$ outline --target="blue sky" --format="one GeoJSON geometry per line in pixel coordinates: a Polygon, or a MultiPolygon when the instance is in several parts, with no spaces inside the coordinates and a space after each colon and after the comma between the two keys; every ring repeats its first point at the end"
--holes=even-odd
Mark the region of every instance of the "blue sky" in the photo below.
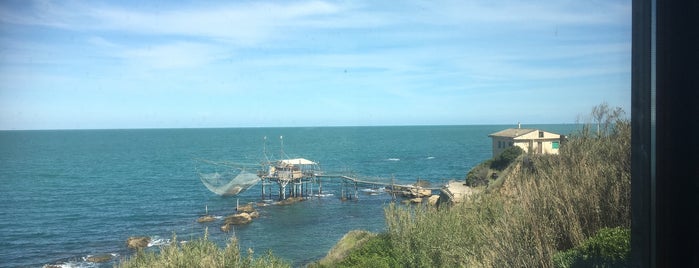
{"type": "Polygon", "coordinates": [[[160,1],[147,3],[123,1],[0,1],[0,129],[60,129],[301,126],[373,125],[414,125],[571,123],[603,101],[630,111],[631,51],[631,1],[286,1],[182,2],[160,1]]]}

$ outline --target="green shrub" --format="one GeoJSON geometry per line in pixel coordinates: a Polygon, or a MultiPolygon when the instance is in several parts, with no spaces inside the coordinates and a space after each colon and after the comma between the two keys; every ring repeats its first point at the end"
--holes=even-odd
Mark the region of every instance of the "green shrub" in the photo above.
{"type": "Polygon", "coordinates": [[[552,262],[554,267],[566,268],[571,267],[579,260],[582,259],[581,253],[577,250],[573,249],[572,250],[564,251],[556,253],[553,257],[553,258],[552,262]]]}
{"type": "Polygon", "coordinates": [[[494,158],[490,166],[491,168],[502,171],[514,161],[518,157],[525,152],[518,146],[513,146],[506,149],[501,153],[494,158]]]}
{"type": "Polygon", "coordinates": [[[488,174],[490,170],[490,166],[493,160],[491,159],[481,163],[470,170],[467,175],[465,181],[466,185],[473,187],[488,185],[489,177],[488,179],[488,174]]]}
{"type": "Polygon", "coordinates": [[[241,253],[238,246],[237,239],[233,236],[225,248],[221,249],[213,242],[208,239],[208,233],[205,236],[186,243],[179,243],[175,235],[169,245],[161,247],[159,252],[148,252],[141,250],[134,255],[120,263],[118,267],[126,268],[131,267],[200,267],[205,268],[214,267],[291,267],[288,263],[268,252],[263,257],[254,258],[252,250],[248,250],[247,255],[241,253]]]}
{"type": "Polygon", "coordinates": [[[596,235],[588,239],[580,246],[567,251],[556,253],[553,258],[554,267],[624,267],[628,266],[630,255],[630,230],[625,228],[617,227],[615,228],[604,228],[599,230],[596,235]]]}
{"type": "Polygon", "coordinates": [[[383,233],[373,237],[354,250],[341,262],[336,266],[341,267],[398,267],[399,265],[393,253],[391,242],[388,234],[383,233]]]}

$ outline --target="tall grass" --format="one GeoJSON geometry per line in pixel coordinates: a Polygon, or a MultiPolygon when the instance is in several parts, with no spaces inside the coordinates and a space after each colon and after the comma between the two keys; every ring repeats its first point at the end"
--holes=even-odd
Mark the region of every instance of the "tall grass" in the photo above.
{"type": "Polygon", "coordinates": [[[232,237],[225,248],[220,248],[213,242],[208,239],[208,234],[203,237],[186,243],[179,243],[176,236],[173,236],[172,243],[161,248],[160,252],[147,252],[142,250],[138,252],[130,258],[119,264],[119,267],[127,268],[134,267],[190,267],[194,268],[199,267],[203,268],[230,267],[291,267],[288,263],[268,252],[261,257],[255,258],[251,249],[248,250],[247,254],[241,254],[236,238],[232,237]]]}
{"type": "Polygon", "coordinates": [[[396,205],[389,206],[385,212],[390,239],[396,256],[400,256],[401,266],[422,267],[483,266],[508,267],[551,267],[553,254],[577,246],[601,228],[619,226],[628,228],[630,224],[630,127],[628,120],[615,119],[615,123],[605,126],[603,131],[592,131],[588,124],[561,146],[560,155],[524,155],[517,160],[502,186],[498,189],[451,208],[408,207],[396,205]]]}

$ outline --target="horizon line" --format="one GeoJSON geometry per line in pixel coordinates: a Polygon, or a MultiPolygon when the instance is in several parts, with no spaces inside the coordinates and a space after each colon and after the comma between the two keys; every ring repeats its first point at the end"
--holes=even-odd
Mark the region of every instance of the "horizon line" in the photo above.
{"type": "MultiPolygon", "coordinates": [[[[433,127],[456,126],[501,126],[510,125],[517,126],[517,123],[512,124],[492,123],[478,123],[476,124],[413,124],[377,125],[318,125],[288,126],[220,126],[198,127],[127,127],[123,128],[119,127],[111,128],[47,128],[25,129],[0,129],[0,131],[6,132],[17,131],[64,131],[115,130],[184,130],[189,129],[193,130],[198,129],[256,129],[279,128],[340,128],[363,127],[433,127]]],[[[566,122],[562,123],[521,123],[521,125],[581,125],[586,123],[576,122],[566,122]]]]}

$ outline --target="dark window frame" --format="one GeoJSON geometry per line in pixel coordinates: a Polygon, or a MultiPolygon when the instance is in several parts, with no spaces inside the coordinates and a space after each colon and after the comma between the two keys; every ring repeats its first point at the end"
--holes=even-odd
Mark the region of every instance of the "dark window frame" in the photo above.
{"type": "Polygon", "coordinates": [[[691,118],[699,112],[699,105],[694,104],[699,97],[699,50],[699,15],[699,2],[688,0],[669,1],[647,0],[634,0],[632,7],[632,37],[631,122],[632,126],[631,145],[631,200],[632,217],[631,230],[631,267],[699,267],[699,255],[695,252],[699,245],[699,215],[696,211],[696,206],[699,202],[699,170],[695,165],[699,162],[697,141],[688,142],[680,138],[697,131],[698,121],[691,118]]]}

